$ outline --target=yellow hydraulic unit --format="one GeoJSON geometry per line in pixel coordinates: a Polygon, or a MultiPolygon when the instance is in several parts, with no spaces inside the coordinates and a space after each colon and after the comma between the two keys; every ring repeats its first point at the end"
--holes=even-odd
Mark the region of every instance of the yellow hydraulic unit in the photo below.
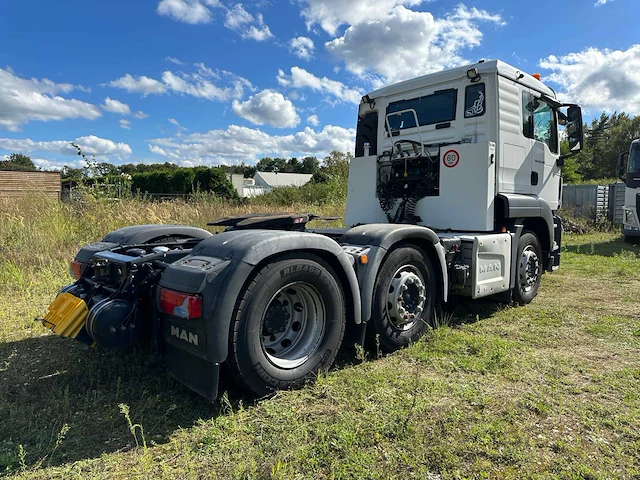
{"type": "Polygon", "coordinates": [[[88,315],[88,308],[85,301],[69,293],[61,293],[50,305],[48,311],[42,322],[45,326],[49,328],[58,335],[72,338],[76,338],[84,326],[88,315]]]}

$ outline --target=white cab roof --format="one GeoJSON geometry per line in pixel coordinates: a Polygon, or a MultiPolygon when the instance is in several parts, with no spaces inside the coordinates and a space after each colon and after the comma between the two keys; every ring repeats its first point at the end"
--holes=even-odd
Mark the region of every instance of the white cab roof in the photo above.
{"type": "Polygon", "coordinates": [[[382,97],[388,97],[432,85],[444,84],[465,77],[468,69],[474,67],[478,69],[478,73],[482,76],[483,73],[490,74],[498,73],[500,75],[518,82],[528,87],[538,91],[552,98],[556,98],[555,92],[543,83],[527,73],[499,60],[487,60],[426,75],[418,77],[395,84],[384,87],[368,94],[371,99],[382,97]]]}

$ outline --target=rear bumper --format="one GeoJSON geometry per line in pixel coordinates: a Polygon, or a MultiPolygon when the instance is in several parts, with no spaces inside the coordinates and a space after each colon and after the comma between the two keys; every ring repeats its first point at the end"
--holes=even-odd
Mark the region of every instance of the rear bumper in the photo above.
{"type": "Polygon", "coordinates": [[[622,228],[622,233],[624,236],[631,237],[640,237],[640,229],[636,229],[624,228],[624,225],[622,228]]]}

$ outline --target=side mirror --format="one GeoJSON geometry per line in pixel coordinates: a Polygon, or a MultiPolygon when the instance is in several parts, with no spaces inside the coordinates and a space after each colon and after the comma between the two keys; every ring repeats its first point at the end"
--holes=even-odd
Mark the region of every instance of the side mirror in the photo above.
{"type": "Polygon", "coordinates": [[[623,152],[618,155],[616,165],[616,175],[620,180],[624,181],[625,179],[625,173],[624,173],[626,170],[625,161],[628,160],[629,152],[623,152]]]}
{"type": "Polygon", "coordinates": [[[557,165],[560,167],[564,165],[564,159],[571,157],[577,154],[582,150],[584,142],[583,122],[581,109],[578,105],[572,104],[564,104],[559,107],[568,107],[566,115],[558,109],[558,123],[565,126],[565,129],[569,145],[569,153],[559,157],[557,165]]]}
{"type": "Polygon", "coordinates": [[[577,153],[582,150],[584,137],[582,115],[581,108],[575,104],[568,107],[567,118],[567,123],[566,127],[569,144],[569,149],[571,153],[577,153]]]}

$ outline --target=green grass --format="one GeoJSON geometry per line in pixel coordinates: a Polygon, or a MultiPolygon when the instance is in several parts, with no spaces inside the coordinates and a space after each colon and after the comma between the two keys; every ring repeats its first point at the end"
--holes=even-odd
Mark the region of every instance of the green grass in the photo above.
{"type": "MultiPolygon", "coordinates": [[[[365,362],[345,353],[334,370],[300,391],[281,392],[268,399],[254,400],[223,384],[223,397],[212,405],[171,379],[139,348],[116,352],[97,350],[48,334],[31,319],[42,314],[58,287],[69,281],[66,264],[78,246],[128,222],[175,221],[197,225],[237,210],[221,206],[132,203],[123,208],[100,204],[77,207],[42,205],[27,212],[15,206],[0,213],[0,283],[3,293],[0,303],[0,472],[18,478],[271,478],[276,479],[399,478],[555,478],[570,479],[639,478],[640,468],[640,249],[624,244],[618,234],[608,233],[566,236],[561,270],[544,276],[538,297],[527,307],[511,307],[488,301],[462,301],[443,314],[442,325],[408,349],[375,360],[372,351],[365,362]]],[[[325,207],[321,213],[336,213],[340,207],[325,207]]]]}

